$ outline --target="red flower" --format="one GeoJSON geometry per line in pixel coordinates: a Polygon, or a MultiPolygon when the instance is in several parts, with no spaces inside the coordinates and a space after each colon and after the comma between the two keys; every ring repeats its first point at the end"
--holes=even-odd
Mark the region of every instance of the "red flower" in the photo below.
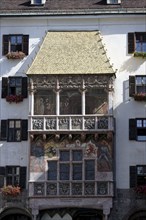
{"type": "Polygon", "coordinates": [[[23,96],[19,95],[8,95],[10,96],[6,96],[6,101],[11,103],[12,102],[16,102],[17,103],[23,101],[23,96]]]}
{"type": "Polygon", "coordinates": [[[20,187],[16,186],[17,187],[10,185],[6,186],[5,186],[1,189],[2,195],[7,196],[15,196],[13,197],[20,195],[20,187]]]}

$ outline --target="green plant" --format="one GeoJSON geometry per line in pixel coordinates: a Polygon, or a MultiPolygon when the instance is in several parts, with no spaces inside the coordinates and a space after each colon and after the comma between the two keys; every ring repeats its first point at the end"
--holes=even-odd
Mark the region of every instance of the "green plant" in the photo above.
{"type": "Polygon", "coordinates": [[[134,52],[134,57],[141,57],[146,58],[146,52],[134,52]]]}

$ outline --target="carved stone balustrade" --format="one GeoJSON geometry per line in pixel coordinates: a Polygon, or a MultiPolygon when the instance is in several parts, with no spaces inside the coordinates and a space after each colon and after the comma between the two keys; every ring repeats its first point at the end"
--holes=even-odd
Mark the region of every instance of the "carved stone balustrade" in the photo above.
{"type": "Polygon", "coordinates": [[[66,131],[70,132],[77,131],[114,131],[114,120],[113,115],[103,115],[99,114],[101,115],[88,115],[84,116],[74,115],[49,116],[37,115],[33,116],[29,116],[30,120],[29,131],[47,131],[51,132],[58,131],[66,131]]]}
{"type": "Polygon", "coordinates": [[[29,196],[32,197],[36,196],[37,197],[41,196],[45,197],[60,196],[60,197],[65,196],[78,196],[82,197],[87,196],[93,196],[98,197],[96,196],[103,197],[107,197],[113,196],[113,182],[111,181],[84,181],[78,182],[74,181],[56,182],[49,181],[47,182],[30,182],[29,184],[31,189],[30,194],[29,196]]]}

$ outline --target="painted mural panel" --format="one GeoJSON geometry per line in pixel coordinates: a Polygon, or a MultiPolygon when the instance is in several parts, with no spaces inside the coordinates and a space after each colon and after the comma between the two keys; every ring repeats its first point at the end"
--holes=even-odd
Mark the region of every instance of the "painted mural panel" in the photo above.
{"type": "Polygon", "coordinates": [[[54,136],[49,137],[48,139],[44,140],[40,137],[37,137],[31,144],[30,168],[30,172],[34,173],[47,171],[48,167],[47,168],[48,161],[56,160],[56,161],[60,160],[61,155],[59,151],[63,149],[72,151],[76,149],[80,149],[82,151],[83,155],[82,161],[84,161],[90,159],[94,159],[96,162],[96,172],[110,172],[112,171],[113,155],[113,147],[112,138],[107,136],[103,138],[96,138],[91,135],[90,136],[85,138],[85,140],[81,140],[81,138],[79,135],[75,135],[75,137],[70,140],[67,135],[62,135],[59,140],[55,140],[54,136]]]}

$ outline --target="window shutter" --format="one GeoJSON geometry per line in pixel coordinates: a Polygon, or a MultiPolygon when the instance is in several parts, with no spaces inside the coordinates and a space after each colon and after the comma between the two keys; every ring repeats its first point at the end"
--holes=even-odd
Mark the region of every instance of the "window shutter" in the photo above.
{"type": "Polygon", "coordinates": [[[136,124],[136,119],[129,119],[129,140],[136,140],[137,133],[136,124]]]}
{"type": "Polygon", "coordinates": [[[131,54],[129,53],[134,53],[135,49],[135,34],[133,33],[128,33],[128,53],[131,54]]]}
{"type": "Polygon", "coordinates": [[[1,96],[2,98],[6,98],[6,97],[8,93],[8,78],[6,77],[2,77],[2,92],[1,96]]]}
{"type": "Polygon", "coordinates": [[[22,189],[25,189],[26,187],[26,167],[20,167],[20,183],[19,184],[22,189]]]}
{"type": "Polygon", "coordinates": [[[22,94],[23,98],[27,98],[28,94],[27,81],[27,77],[23,77],[22,80],[22,94]]]}
{"type": "Polygon", "coordinates": [[[24,140],[28,140],[28,120],[22,120],[21,123],[21,140],[26,141],[24,140]]]}
{"type": "Polygon", "coordinates": [[[130,188],[136,187],[137,183],[137,179],[136,166],[130,166],[130,188]]]}
{"type": "Polygon", "coordinates": [[[9,51],[9,35],[3,35],[3,55],[6,55],[9,51]]]}
{"type": "Polygon", "coordinates": [[[6,141],[7,137],[7,120],[1,120],[1,139],[2,141],[6,141]]]}
{"type": "Polygon", "coordinates": [[[135,76],[129,76],[129,96],[132,97],[134,96],[135,92],[135,76]]]}
{"type": "Polygon", "coordinates": [[[5,173],[5,167],[0,167],[0,187],[1,189],[4,185],[4,181],[5,173]]]}
{"type": "Polygon", "coordinates": [[[26,54],[24,55],[28,55],[29,43],[29,35],[23,35],[23,52],[26,54]]]}

